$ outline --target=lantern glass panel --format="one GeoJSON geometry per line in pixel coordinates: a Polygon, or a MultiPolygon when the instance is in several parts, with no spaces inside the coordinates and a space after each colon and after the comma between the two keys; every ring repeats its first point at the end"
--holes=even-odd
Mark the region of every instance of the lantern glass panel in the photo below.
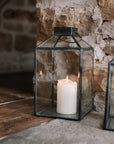
{"type": "Polygon", "coordinates": [[[92,108],[92,100],[93,86],[92,88],[93,82],[93,52],[92,50],[90,51],[83,51],[83,61],[82,76],[82,117],[86,115],[88,111],[90,111],[92,108]]]}
{"type": "Polygon", "coordinates": [[[63,51],[60,50],[54,51],[54,57],[55,55],[54,64],[54,76],[53,78],[52,71],[52,60],[51,62],[52,52],[49,50],[44,50],[46,51],[41,50],[37,50],[37,112],[43,116],[52,117],[64,118],[69,119],[80,119],[78,118],[79,114],[78,115],[79,103],[78,101],[79,97],[79,80],[78,76],[79,72],[79,56],[80,54],[78,49],[75,51],[68,51],[68,49],[67,49],[63,51]],[[57,84],[58,80],[65,79],[66,79],[66,76],[68,76],[68,79],[73,81],[77,83],[77,90],[78,90],[76,94],[77,95],[76,100],[76,105],[75,109],[78,111],[74,114],[63,114],[57,113],[57,84]],[[45,66],[44,67],[41,63],[41,59],[43,59],[43,64],[45,64],[45,66]],[[52,83],[53,79],[54,81],[54,86],[52,83]],[[63,59],[60,59],[61,58],[63,59]]]}
{"type": "Polygon", "coordinates": [[[36,62],[37,66],[37,73],[36,77],[37,83],[36,81],[37,95],[37,110],[40,111],[51,104],[51,91],[52,85],[51,80],[52,82],[52,78],[50,74],[51,72],[52,74],[52,62],[50,58],[52,55],[51,51],[46,51],[38,50],[37,53],[37,58],[36,56],[37,60],[36,62]],[[43,60],[43,65],[42,63],[43,60]],[[46,64],[46,68],[45,66],[46,64]]]}
{"type": "Polygon", "coordinates": [[[78,34],[74,36],[75,35],[67,35],[63,30],[63,35],[59,33],[59,35],[54,35],[49,38],[49,39],[38,45],[35,51],[35,115],[39,116],[59,118],[75,120],[80,120],[88,113],[92,110],[93,78],[93,64],[94,54],[93,56],[94,51],[92,47],[83,40],[81,38],[78,34]]]}
{"type": "Polygon", "coordinates": [[[114,58],[110,63],[109,61],[108,76],[107,88],[106,99],[105,113],[104,122],[104,127],[105,129],[114,131],[114,58]]]}
{"type": "MultiPolygon", "coordinates": [[[[112,74],[112,85],[111,96],[110,100],[111,98],[110,103],[110,114],[113,118],[114,116],[114,66],[111,66],[112,74]]],[[[114,128],[114,118],[113,120],[113,130],[114,128]]]]}

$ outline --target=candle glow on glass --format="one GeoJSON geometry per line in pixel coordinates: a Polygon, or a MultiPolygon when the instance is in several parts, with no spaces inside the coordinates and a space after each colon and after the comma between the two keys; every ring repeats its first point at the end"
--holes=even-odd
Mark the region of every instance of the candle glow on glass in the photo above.
{"type": "Polygon", "coordinates": [[[40,75],[42,75],[42,70],[40,70],[40,75]]]}
{"type": "Polygon", "coordinates": [[[89,74],[91,74],[91,70],[89,70],[89,74]]]}
{"type": "Polygon", "coordinates": [[[78,80],[80,77],[80,72],[78,72],[78,80]]]}

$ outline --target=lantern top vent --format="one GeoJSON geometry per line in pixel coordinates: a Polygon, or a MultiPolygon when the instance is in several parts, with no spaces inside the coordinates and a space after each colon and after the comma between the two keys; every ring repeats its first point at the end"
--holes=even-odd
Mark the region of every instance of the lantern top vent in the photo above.
{"type": "Polygon", "coordinates": [[[77,30],[77,28],[69,27],[55,27],[54,30],[54,35],[61,36],[72,36],[73,34],[73,36],[77,35],[78,28],[77,30]]]}

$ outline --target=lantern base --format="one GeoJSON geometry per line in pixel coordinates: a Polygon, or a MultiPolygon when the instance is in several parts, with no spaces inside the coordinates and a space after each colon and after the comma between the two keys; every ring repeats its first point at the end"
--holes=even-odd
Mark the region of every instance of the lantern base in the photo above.
{"type": "Polygon", "coordinates": [[[104,129],[112,131],[114,131],[114,116],[111,116],[108,120],[108,121],[107,125],[104,129]]]}
{"type": "Polygon", "coordinates": [[[110,119],[110,128],[114,130],[114,117],[113,117],[111,118],[110,119]]]}
{"type": "Polygon", "coordinates": [[[92,111],[92,108],[89,112],[89,109],[86,109],[84,113],[83,112],[83,117],[81,118],[79,118],[79,113],[71,114],[62,114],[58,113],[55,106],[54,107],[52,106],[53,107],[48,107],[40,111],[35,114],[37,116],[43,117],[56,118],[70,120],[79,121],[85,117],[86,115],[92,111]],[[85,112],[87,112],[88,110],[88,113],[85,112]]]}
{"type": "Polygon", "coordinates": [[[66,119],[69,120],[67,119],[72,120],[76,120],[74,121],[78,120],[77,121],[79,120],[78,115],[77,113],[73,114],[61,114],[57,113],[56,108],[57,107],[49,107],[45,109],[44,109],[41,111],[36,113],[37,116],[49,117],[54,118],[66,119]]]}

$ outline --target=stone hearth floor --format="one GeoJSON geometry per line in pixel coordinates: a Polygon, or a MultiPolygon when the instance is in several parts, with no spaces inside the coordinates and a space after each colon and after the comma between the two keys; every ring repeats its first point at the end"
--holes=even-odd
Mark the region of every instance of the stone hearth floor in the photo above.
{"type": "Polygon", "coordinates": [[[114,144],[114,132],[106,131],[102,129],[103,127],[103,114],[100,114],[96,112],[92,112],[81,121],[80,122],[64,120],[47,118],[39,117],[34,116],[34,99],[33,95],[25,93],[21,93],[15,90],[4,89],[0,89],[0,144],[114,144]]]}
{"type": "Polygon", "coordinates": [[[23,93],[19,91],[10,89],[6,89],[0,88],[0,139],[4,139],[3,138],[28,128],[42,124],[42,123],[50,121],[52,119],[39,117],[34,116],[34,96],[32,94],[28,93],[23,93]]]}
{"type": "Polygon", "coordinates": [[[56,119],[52,120],[49,122],[44,123],[38,126],[33,127],[17,133],[6,138],[0,141],[0,144],[114,144],[114,133],[109,131],[104,130],[102,129],[103,125],[103,115],[96,112],[91,112],[88,116],[83,119],[82,121],[78,122],[73,121],[56,119]]]}

